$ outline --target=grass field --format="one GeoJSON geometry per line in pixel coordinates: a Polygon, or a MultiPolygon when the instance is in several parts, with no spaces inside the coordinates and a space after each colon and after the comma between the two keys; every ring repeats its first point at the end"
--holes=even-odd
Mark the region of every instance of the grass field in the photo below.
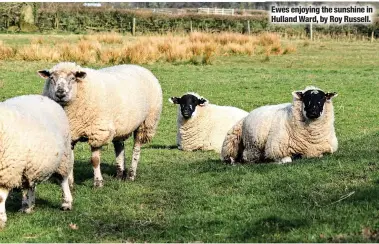
{"type": "MultiPolygon", "coordinates": [[[[296,53],[280,56],[244,56],[222,57],[215,59],[212,65],[175,65],[160,62],[144,66],[152,70],[160,80],[164,96],[164,106],[158,132],[152,143],[143,147],[136,182],[122,182],[115,180],[115,159],[112,146],[104,147],[102,160],[102,170],[106,185],[100,189],[93,189],[92,168],[89,162],[90,153],[87,145],[83,143],[76,146],[74,205],[73,212],[63,212],[59,210],[61,193],[59,186],[52,181],[41,184],[37,187],[37,199],[35,213],[28,215],[20,213],[21,195],[17,189],[12,192],[6,203],[8,218],[7,226],[0,234],[1,242],[217,242],[379,242],[379,129],[378,114],[379,68],[379,42],[318,42],[312,43],[300,41],[291,44],[297,47],[296,53]],[[229,166],[220,162],[218,154],[211,152],[184,152],[174,149],[176,132],[176,107],[167,101],[170,96],[179,96],[188,91],[195,91],[217,104],[235,106],[248,110],[267,104],[291,102],[291,91],[303,88],[310,83],[326,90],[339,92],[339,96],[334,100],[337,136],[339,140],[339,149],[336,154],[317,159],[303,159],[287,165],[262,164],[229,166]],[[70,223],[77,225],[77,229],[69,228],[70,223]]],[[[54,63],[13,61],[0,61],[0,96],[2,100],[18,95],[41,92],[44,82],[36,75],[36,70],[51,67],[54,63]]],[[[131,141],[127,145],[127,157],[129,162],[131,153],[131,141]]]]}

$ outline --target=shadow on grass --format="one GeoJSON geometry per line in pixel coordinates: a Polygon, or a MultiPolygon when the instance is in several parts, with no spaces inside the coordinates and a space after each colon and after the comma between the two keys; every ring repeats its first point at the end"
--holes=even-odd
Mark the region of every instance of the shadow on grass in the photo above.
{"type": "Polygon", "coordinates": [[[176,145],[148,145],[144,146],[144,148],[155,149],[167,149],[171,150],[174,149],[178,149],[178,146],[176,145]]]}
{"type": "MultiPolygon", "coordinates": [[[[21,209],[22,201],[22,194],[20,189],[13,189],[10,193],[6,201],[6,211],[9,212],[17,212],[21,209]]],[[[35,205],[36,209],[49,208],[54,209],[58,209],[62,206],[54,204],[46,200],[42,199],[38,196],[38,189],[36,189],[36,194],[35,205]]]]}
{"type": "Polygon", "coordinates": [[[261,219],[251,224],[247,224],[246,226],[242,227],[240,232],[236,234],[231,236],[231,240],[238,242],[261,241],[274,241],[273,237],[275,234],[280,236],[280,234],[284,234],[298,228],[308,226],[309,222],[304,219],[291,219],[293,220],[286,219],[276,216],[269,216],[269,217],[261,219]]]}
{"type": "MultiPolygon", "coordinates": [[[[87,161],[75,161],[74,168],[74,178],[75,184],[79,185],[83,185],[84,182],[88,180],[93,180],[93,171],[92,164],[87,161]]],[[[103,177],[106,175],[113,177],[117,176],[116,175],[116,165],[112,164],[113,165],[106,163],[102,163],[100,166],[103,177]]]]}
{"type": "MultiPolygon", "coordinates": [[[[192,169],[196,171],[201,174],[201,173],[220,172],[228,172],[239,171],[240,173],[244,171],[249,172],[254,172],[262,174],[281,167],[285,167],[284,165],[280,165],[272,163],[260,163],[256,164],[240,163],[232,165],[228,163],[222,162],[221,160],[215,159],[210,159],[212,160],[208,160],[204,161],[205,160],[197,161],[192,164],[192,169]]],[[[294,165],[296,163],[289,164],[287,165],[294,165]]],[[[301,161],[296,161],[296,162],[297,163],[301,161]]]]}

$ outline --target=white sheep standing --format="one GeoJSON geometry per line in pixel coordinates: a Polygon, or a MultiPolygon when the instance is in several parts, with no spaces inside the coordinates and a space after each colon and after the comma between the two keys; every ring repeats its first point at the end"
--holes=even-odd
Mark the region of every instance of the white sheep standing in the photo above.
{"type": "Polygon", "coordinates": [[[131,167],[128,174],[129,179],[134,180],[140,156],[141,145],[150,141],[155,134],[162,108],[162,91],[159,83],[155,76],[148,70],[142,67],[134,65],[120,65],[96,70],[88,68],[83,68],[72,62],[60,62],[50,70],[42,70],[37,73],[46,80],[43,94],[49,97],[62,105],[69,119],[73,144],[79,141],[88,141],[92,152],[91,160],[94,171],[94,186],[99,187],[103,186],[103,179],[100,169],[100,152],[103,145],[113,142],[115,150],[118,178],[125,178],[125,168],[124,141],[133,134],[134,138],[134,143],[131,167]]]}
{"type": "Polygon", "coordinates": [[[335,134],[334,123],[334,114],[333,105],[331,99],[337,96],[337,93],[326,93],[314,86],[308,86],[302,91],[297,91],[293,92],[293,103],[263,106],[254,110],[243,120],[239,122],[230,130],[225,138],[221,154],[221,160],[228,162],[249,162],[276,161],[280,163],[285,163],[292,162],[292,157],[300,156],[305,158],[320,157],[325,153],[332,153],[336,151],[338,146],[338,142],[335,134]]]}
{"type": "Polygon", "coordinates": [[[169,101],[175,104],[179,104],[177,118],[177,144],[180,149],[185,151],[202,150],[213,150],[220,153],[223,141],[229,129],[238,121],[249,114],[245,111],[235,107],[225,106],[219,106],[214,104],[210,104],[208,100],[193,92],[189,92],[180,97],[171,97],[169,101]]]}
{"type": "Polygon", "coordinates": [[[64,111],[57,103],[46,97],[38,95],[29,95],[12,98],[0,103],[0,227],[4,227],[7,219],[5,208],[5,202],[10,190],[18,187],[22,187],[22,211],[28,213],[32,212],[35,202],[35,187],[37,183],[46,180],[53,174],[60,176],[62,180],[61,185],[63,192],[63,197],[62,210],[70,210],[72,207],[72,197],[69,185],[73,184],[72,168],[73,170],[74,157],[71,148],[71,141],[69,123],[64,111]]]}

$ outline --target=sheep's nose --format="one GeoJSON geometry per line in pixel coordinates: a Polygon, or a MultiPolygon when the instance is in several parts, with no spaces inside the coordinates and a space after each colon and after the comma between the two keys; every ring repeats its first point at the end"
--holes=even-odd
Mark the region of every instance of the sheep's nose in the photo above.
{"type": "Polygon", "coordinates": [[[60,99],[61,99],[65,97],[65,94],[63,89],[58,89],[56,92],[56,96],[60,99]]]}
{"type": "Polygon", "coordinates": [[[190,113],[190,111],[188,110],[184,110],[183,113],[185,115],[189,115],[190,113]]]}

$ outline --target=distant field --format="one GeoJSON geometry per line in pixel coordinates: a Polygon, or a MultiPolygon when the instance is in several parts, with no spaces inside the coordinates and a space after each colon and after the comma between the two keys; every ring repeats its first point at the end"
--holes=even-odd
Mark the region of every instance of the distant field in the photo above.
{"type": "MultiPolygon", "coordinates": [[[[379,42],[330,42],[284,41],[296,48],[296,52],[286,55],[256,56],[240,55],[215,57],[211,65],[174,64],[162,62],[146,65],[159,79],[163,88],[164,106],[158,132],[152,143],[143,146],[136,182],[122,182],[115,180],[115,160],[112,147],[103,147],[102,170],[106,185],[100,189],[93,189],[92,168],[89,162],[90,153],[86,144],[78,144],[75,150],[75,173],[74,209],[70,212],[59,211],[61,193],[59,185],[49,182],[37,186],[37,199],[35,212],[30,215],[19,213],[21,195],[18,190],[13,191],[7,201],[8,222],[6,227],[0,234],[1,242],[221,242],[378,242],[379,218],[379,108],[378,104],[379,78],[379,42]],[[339,92],[339,96],[334,100],[337,136],[339,140],[339,149],[336,154],[317,159],[304,159],[288,165],[274,165],[270,164],[229,166],[221,163],[217,154],[212,152],[185,152],[168,148],[175,145],[176,127],[176,107],[167,101],[170,96],[179,96],[188,91],[194,91],[209,99],[211,103],[236,106],[249,111],[259,106],[291,101],[291,91],[303,88],[310,83],[326,90],[339,92]],[[74,230],[69,227],[70,223],[76,224],[79,228],[74,230]]],[[[36,70],[52,67],[56,62],[36,61],[0,61],[0,100],[19,95],[42,92],[43,80],[37,76],[36,70]]],[[[131,140],[127,145],[127,157],[129,162],[131,151],[131,140]]],[[[8,44],[14,41],[1,39],[8,44]]],[[[104,67],[98,64],[90,67],[104,67]]]]}

